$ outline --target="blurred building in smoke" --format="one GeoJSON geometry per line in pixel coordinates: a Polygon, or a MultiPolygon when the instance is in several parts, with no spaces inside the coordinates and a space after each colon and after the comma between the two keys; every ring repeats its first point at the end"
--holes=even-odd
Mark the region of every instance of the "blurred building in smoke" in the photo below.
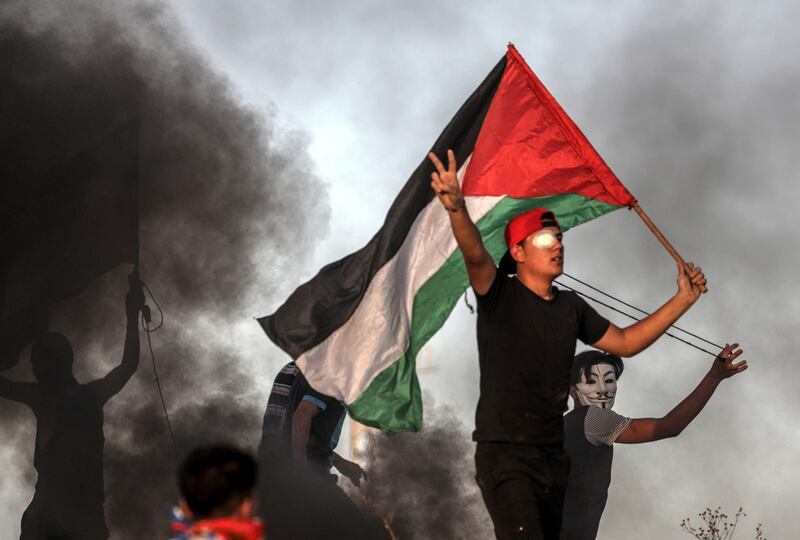
{"type": "Polygon", "coordinates": [[[351,420],[350,431],[350,441],[351,455],[350,460],[361,465],[362,467],[367,468],[369,465],[375,434],[378,430],[369,427],[351,420]]]}
{"type": "MultiPolygon", "coordinates": [[[[366,469],[370,467],[370,462],[374,460],[373,448],[375,443],[375,439],[379,430],[359,423],[351,419],[350,424],[350,445],[351,453],[350,460],[359,464],[366,469]]],[[[428,349],[423,348],[417,356],[417,366],[416,370],[418,374],[427,373],[434,373],[438,370],[434,365],[428,349]]]]}

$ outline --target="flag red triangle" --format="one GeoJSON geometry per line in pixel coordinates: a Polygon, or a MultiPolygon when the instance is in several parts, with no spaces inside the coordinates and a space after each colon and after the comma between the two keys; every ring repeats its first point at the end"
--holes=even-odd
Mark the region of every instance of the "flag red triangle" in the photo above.
{"type": "Polygon", "coordinates": [[[481,129],[463,184],[464,195],[505,195],[516,198],[527,198],[568,193],[576,193],[608,204],[627,206],[635,204],[635,199],[606,164],[587,139],[536,76],[513,46],[509,45],[507,55],[507,67],[481,129]]]}

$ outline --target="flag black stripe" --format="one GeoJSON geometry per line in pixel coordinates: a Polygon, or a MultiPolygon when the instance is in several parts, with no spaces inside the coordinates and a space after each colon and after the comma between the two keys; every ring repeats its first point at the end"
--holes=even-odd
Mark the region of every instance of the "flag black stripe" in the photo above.
{"type": "MultiPolygon", "coordinates": [[[[433,200],[434,194],[430,187],[430,175],[434,168],[426,157],[413,173],[394,201],[381,228],[365,247],[322,268],[316,276],[296,289],[276,312],[258,320],[264,330],[275,343],[295,359],[325,340],[349,319],[361,301],[374,275],[395,256],[408,234],[410,228],[420,213],[433,200]]],[[[472,152],[483,122],[506,67],[506,57],[504,56],[459,110],[440,135],[431,150],[444,160],[447,149],[452,148],[461,164],[472,152]]]]}

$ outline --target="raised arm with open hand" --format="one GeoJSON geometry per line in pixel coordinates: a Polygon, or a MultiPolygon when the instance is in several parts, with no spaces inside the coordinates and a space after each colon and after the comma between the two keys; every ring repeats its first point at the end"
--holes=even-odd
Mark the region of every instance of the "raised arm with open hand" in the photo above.
{"type": "Polygon", "coordinates": [[[709,371],[696,388],[688,396],[663,418],[647,418],[633,419],[616,441],[620,443],[641,443],[654,441],[679,435],[694,419],[705,406],[721,381],[747,369],[748,365],[746,360],[734,361],[743,351],[738,348],[738,343],[726,346],[720,354],[715,358],[709,371]]]}
{"type": "Polygon", "coordinates": [[[747,369],[748,365],[747,360],[742,360],[738,362],[733,361],[742,354],[742,350],[738,348],[738,342],[730,345],[726,344],[726,346],[720,354],[715,359],[709,372],[710,375],[720,381],[737,374],[747,369]]]}

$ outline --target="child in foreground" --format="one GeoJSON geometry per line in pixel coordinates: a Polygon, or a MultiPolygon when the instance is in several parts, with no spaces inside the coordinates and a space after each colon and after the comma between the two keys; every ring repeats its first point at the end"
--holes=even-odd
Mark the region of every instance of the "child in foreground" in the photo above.
{"type": "Polygon", "coordinates": [[[253,496],[257,475],[256,462],[251,456],[233,447],[225,445],[216,445],[196,449],[189,454],[179,469],[178,482],[181,498],[178,506],[173,511],[173,520],[171,524],[171,540],[261,540],[265,537],[263,524],[252,516],[253,496]]]}

